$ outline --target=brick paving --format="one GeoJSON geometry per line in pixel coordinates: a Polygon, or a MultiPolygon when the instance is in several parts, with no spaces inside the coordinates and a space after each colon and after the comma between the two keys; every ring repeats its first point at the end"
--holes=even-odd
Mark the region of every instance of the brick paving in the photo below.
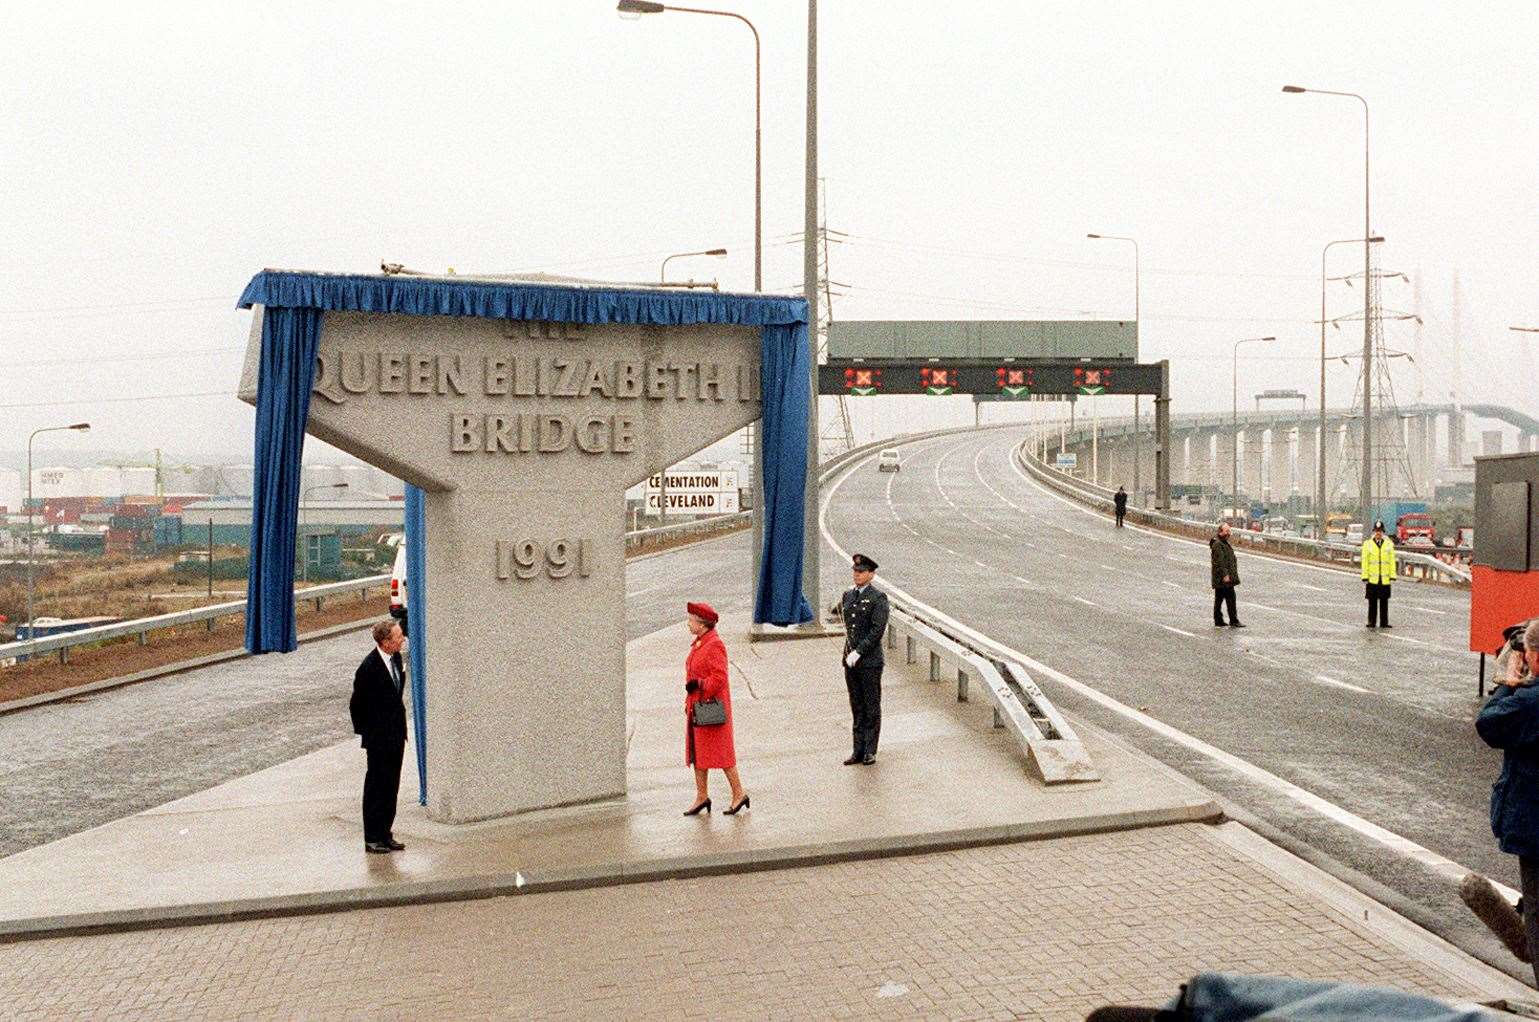
{"type": "Polygon", "coordinates": [[[1479,994],[1311,897],[1295,894],[1269,872],[1204,833],[1198,824],[798,869],[509,898],[0,945],[0,1006],[16,1019],[577,1018],[840,1019],[844,1018],[1079,1019],[1100,1003],[1160,1003],[1197,970],[1218,969],[1368,982],[1457,999],[1479,994]]]}

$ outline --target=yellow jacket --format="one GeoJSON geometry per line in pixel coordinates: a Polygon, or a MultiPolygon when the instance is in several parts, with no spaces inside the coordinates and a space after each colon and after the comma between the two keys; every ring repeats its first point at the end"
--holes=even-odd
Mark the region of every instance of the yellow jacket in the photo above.
{"type": "Polygon", "coordinates": [[[1363,542],[1361,553],[1361,579],[1366,582],[1382,584],[1392,584],[1396,576],[1397,566],[1394,541],[1385,535],[1382,545],[1376,543],[1371,537],[1363,542]]]}

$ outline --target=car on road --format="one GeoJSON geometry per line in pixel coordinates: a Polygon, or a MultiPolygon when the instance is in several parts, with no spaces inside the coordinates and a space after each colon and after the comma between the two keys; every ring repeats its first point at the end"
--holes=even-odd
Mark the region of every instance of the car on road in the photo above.
{"type": "Polygon", "coordinates": [[[1359,545],[1364,541],[1364,527],[1362,523],[1351,523],[1347,525],[1344,538],[1347,543],[1359,545]]]}
{"type": "Polygon", "coordinates": [[[899,452],[896,448],[882,449],[878,456],[878,472],[896,472],[901,469],[899,452]]]}
{"type": "Polygon", "coordinates": [[[390,589],[390,603],[389,612],[391,616],[400,622],[403,635],[408,634],[407,609],[407,577],[406,544],[403,538],[397,547],[391,574],[390,589]]]}

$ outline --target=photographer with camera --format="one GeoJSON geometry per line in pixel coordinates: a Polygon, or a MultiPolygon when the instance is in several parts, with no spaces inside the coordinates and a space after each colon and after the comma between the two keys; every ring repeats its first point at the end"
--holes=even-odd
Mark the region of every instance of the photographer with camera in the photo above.
{"type": "MultiPolygon", "coordinates": [[[[1506,645],[1497,664],[1501,679],[1475,721],[1477,732],[1488,745],[1503,750],[1503,768],[1492,790],[1490,813],[1492,830],[1503,852],[1518,855],[1522,895],[1516,907],[1511,906],[1490,881],[1476,873],[1464,877],[1460,894],[1469,906],[1520,960],[1533,963],[1539,950],[1539,684],[1539,617],[1505,630],[1506,645]]],[[[1534,967],[1539,981],[1539,964],[1534,967]]]]}

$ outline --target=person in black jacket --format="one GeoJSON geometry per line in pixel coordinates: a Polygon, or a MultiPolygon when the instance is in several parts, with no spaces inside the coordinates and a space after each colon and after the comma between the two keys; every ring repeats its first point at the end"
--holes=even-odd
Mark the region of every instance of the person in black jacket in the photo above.
{"type": "MultiPolygon", "coordinates": [[[[1517,855],[1522,895],[1515,910],[1485,877],[1474,873],[1464,878],[1460,894],[1481,919],[1495,931],[1517,958],[1532,963],[1539,957],[1539,683],[1539,618],[1508,630],[1507,671],[1476,718],[1476,731],[1486,744],[1503,752],[1502,768],[1491,794],[1489,822],[1502,852],[1517,855]]],[[[1539,981],[1539,964],[1534,964],[1535,976],[1539,981]]]]}
{"type": "Polygon", "coordinates": [[[1128,495],[1123,487],[1119,487],[1113,499],[1114,503],[1116,526],[1120,528],[1124,527],[1124,521],[1128,499],[1128,495]]]}
{"type": "Polygon", "coordinates": [[[841,600],[841,614],[846,632],[843,661],[853,720],[853,752],[844,765],[874,765],[878,745],[881,719],[881,676],[884,665],[882,642],[889,618],[889,603],[887,595],[870,584],[878,565],[864,554],[855,554],[852,560],[853,587],[845,592],[841,600]]]}
{"type": "Polygon", "coordinates": [[[404,844],[393,839],[393,829],[407,729],[403,695],[405,678],[400,650],[405,640],[399,623],[391,618],[376,623],[371,630],[375,646],[356,669],[350,709],[354,732],[359,735],[368,760],[361,799],[365,848],[372,855],[404,850],[404,844]]]}
{"type": "Polygon", "coordinates": [[[1214,593],[1213,613],[1215,626],[1221,627],[1225,625],[1223,609],[1227,604],[1229,619],[1228,625],[1236,628],[1245,627],[1238,619],[1235,588],[1240,582],[1237,565],[1237,558],[1229,540],[1230,526],[1225,523],[1220,525],[1216,535],[1210,539],[1211,583],[1214,593]]]}

